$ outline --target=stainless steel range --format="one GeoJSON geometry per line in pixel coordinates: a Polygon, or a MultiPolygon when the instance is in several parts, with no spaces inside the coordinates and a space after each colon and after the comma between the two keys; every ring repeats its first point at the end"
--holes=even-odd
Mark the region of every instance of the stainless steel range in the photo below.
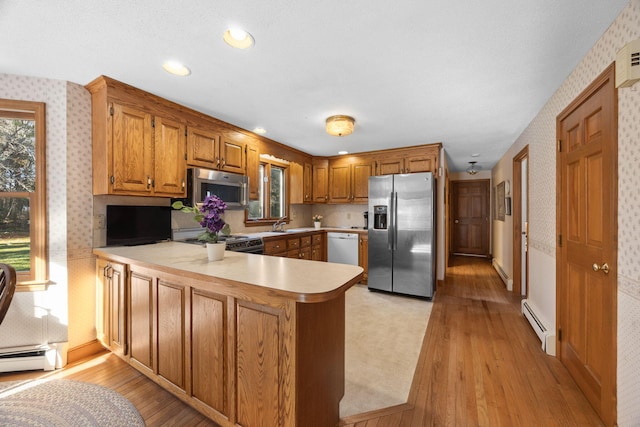
{"type": "MultiPolygon", "coordinates": [[[[244,235],[231,235],[227,236],[221,235],[218,239],[226,241],[226,249],[232,251],[258,254],[262,254],[264,249],[264,244],[262,238],[254,236],[244,235]]],[[[203,245],[205,244],[201,241],[197,240],[196,236],[203,232],[201,228],[197,229],[187,229],[173,230],[172,235],[172,240],[180,242],[203,245]]]]}

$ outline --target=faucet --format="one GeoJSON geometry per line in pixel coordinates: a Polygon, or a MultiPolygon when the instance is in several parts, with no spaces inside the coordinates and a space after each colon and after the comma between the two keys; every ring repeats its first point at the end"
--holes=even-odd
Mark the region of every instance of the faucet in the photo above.
{"type": "Polygon", "coordinates": [[[280,231],[284,231],[284,228],[285,220],[288,218],[285,216],[280,218],[272,225],[272,230],[273,232],[280,231]]]}

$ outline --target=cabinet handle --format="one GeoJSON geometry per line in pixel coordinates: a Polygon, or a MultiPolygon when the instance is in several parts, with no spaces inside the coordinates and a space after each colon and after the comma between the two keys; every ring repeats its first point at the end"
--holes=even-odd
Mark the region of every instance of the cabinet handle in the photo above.
{"type": "Polygon", "coordinates": [[[182,183],[182,189],[186,188],[185,187],[185,181],[183,178],[182,183]]]}
{"type": "Polygon", "coordinates": [[[219,157],[216,157],[216,164],[219,168],[220,162],[220,161],[219,157]]]}
{"type": "Polygon", "coordinates": [[[224,168],[226,164],[226,163],[224,158],[220,159],[222,160],[222,166],[220,167],[224,168]]]}
{"type": "Polygon", "coordinates": [[[149,189],[151,185],[151,180],[150,176],[147,176],[147,189],[149,189]]]}

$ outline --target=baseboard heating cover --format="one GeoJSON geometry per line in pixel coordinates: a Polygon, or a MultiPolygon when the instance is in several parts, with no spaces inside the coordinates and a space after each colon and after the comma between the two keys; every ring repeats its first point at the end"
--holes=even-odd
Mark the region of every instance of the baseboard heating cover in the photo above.
{"type": "Polygon", "coordinates": [[[53,343],[51,344],[6,348],[0,349],[0,372],[12,372],[28,370],[43,370],[47,371],[63,367],[66,363],[67,343],[53,343]]]}
{"type": "Polygon", "coordinates": [[[495,258],[492,259],[492,264],[494,268],[505,284],[506,287],[508,291],[512,291],[513,289],[513,279],[509,278],[495,258]]]}
{"type": "Polygon", "coordinates": [[[521,303],[522,314],[526,318],[541,341],[541,349],[550,355],[555,355],[555,334],[548,330],[536,314],[526,298],[521,303]]]}

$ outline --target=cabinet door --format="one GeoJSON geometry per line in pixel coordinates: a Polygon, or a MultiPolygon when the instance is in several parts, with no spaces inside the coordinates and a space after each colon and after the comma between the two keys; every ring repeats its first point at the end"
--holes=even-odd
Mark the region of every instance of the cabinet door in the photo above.
{"type": "Polygon", "coordinates": [[[220,169],[229,172],[243,174],[246,172],[245,159],[245,144],[233,141],[227,138],[223,137],[220,144],[220,169]]]}
{"type": "Polygon", "coordinates": [[[258,200],[259,196],[259,190],[260,182],[259,178],[260,174],[259,170],[260,162],[260,155],[257,143],[256,142],[247,144],[247,153],[246,157],[247,163],[247,170],[249,194],[249,200],[258,200]]]}
{"type": "Polygon", "coordinates": [[[368,202],[368,183],[369,177],[373,175],[373,162],[369,161],[362,161],[364,162],[359,162],[352,165],[352,193],[351,202],[368,202]]]}
{"type": "Polygon", "coordinates": [[[236,312],[236,376],[237,380],[236,389],[237,424],[244,426],[280,426],[281,401],[284,405],[281,382],[283,378],[278,374],[285,375],[282,368],[289,369],[284,356],[281,365],[280,358],[283,341],[282,335],[285,330],[282,311],[270,307],[242,301],[237,301],[236,312]]]}
{"type": "Polygon", "coordinates": [[[154,194],[159,196],[166,195],[181,197],[186,196],[186,147],[185,126],[179,122],[156,116],[155,121],[154,156],[154,194]]]}
{"type": "Polygon", "coordinates": [[[350,202],[352,196],[351,185],[351,165],[347,163],[339,162],[330,163],[329,170],[329,201],[333,203],[346,203],[350,202]]]}
{"type": "Polygon", "coordinates": [[[109,284],[107,276],[107,267],[109,263],[102,259],[98,258],[96,264],[96,328],[97,338],[104,347],[108,348],[110,341],[108,327],[109,329],[109,296],[110,298],[109,284]]]}
{"type": "Polygon", "coordinates": [[[226,324],[227,320],[226,297],[222,295],[217,295],[192,288],[191,303],[191,371],[192,395],[200,401],[217,411],[228,416],[229,410],[225,398],[227,391],[225,369],[228,365],[227,358],[228,342],[226,338],[226,324]]]}
{"type": "Polygon", "coordinates": [[[303,172],[303,200],[306,204],[312,202],[312,195],[313,177],[313,173],[312,164],[305,162],[303,172]]]}
{"type": "Polygon", "coordinates": [[[437,173],[437,157],[433,155],[423,155],[419,156],[411,156],[406,158],[406,173],[430,172],[437,173]]]}
{"type": "Polygon", "coordinates": [[[304,173],[303,166],[295,162],[291,162],[289,166],[290,175],[290,184],[289,188],[290,196],[290,204],[300,204],[304,202],[304,173]]]}
{"type": "Polygon", "coordinates": [[[187,164],[191,166],[196,166],[209,169],[217,169],[219,162],[218,153],[219,135],[210,131],[189,126],[187,138],[187,164]]]}
{"type": "Polygon", "coordinates": [[[139,367],[153,371],[153,338],[154,334],[153,311],[153,278],[139,273],[132,269],[129,282],[130,314],[130,354],[132,361],[136,362],[139,367]]]}
{"type": "Polygon", "coordinates": [[[323,160],[313,161],[313,182],[312,195],[314,203],[325,203],[328,201],[329,191],[329,175],[328,160],[322,159],[323,160]]]}
{"type": "Polygon", "coordinates": [[[398,158],[383,158],[378,160],[377,161],[377,175],[381,175],[398,174],[403,173],[404,169],[404,159],[398,158]]]}
{"type": "Polygon", "coordinates": [[[186,388],[185,362],[186,349],[185,342],[185,322],[186,318],[185,289],[183,285],[174,284],[159,278],[157,286],[157,374],[183,390],[186,388]]]}
{"type": "Polygon", "coordinates": [[[151,185],[153,170],[152,119],[150,114],[132,107],[113,103],[112,132],[112,139],[111,143],[113,168],[110,180],[113,192],[123,192],[152,193],[151,185]]]}
{"type": "Polygon", "coordinates": [[[363,277],[360,283],[366,284],[368,277],[368,236],[365,234],[360,234],[359,257],[359,266],[364,269],[363,277]]]}
{"type": "Polygon", "coordinates": [[[110,304],[109,311],[110,320],[109,335],[109,346],[112,352],[118,355],[123,356],[127,354],[126,313],[126,282],[125,265],[111,262],[108,272],[110,293],[109,300],[110,304]]]}

